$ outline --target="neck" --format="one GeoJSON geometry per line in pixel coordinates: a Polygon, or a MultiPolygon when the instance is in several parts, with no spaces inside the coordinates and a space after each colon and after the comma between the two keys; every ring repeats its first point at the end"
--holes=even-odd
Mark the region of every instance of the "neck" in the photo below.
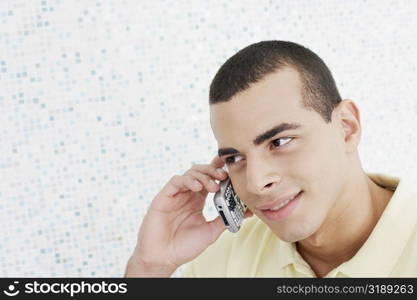
{"type": "Polygon", "coordinates": [[[362,246],[368,238],[383,212],[393,192],[383,188],[377,185],[361,170],[360,174],[355,174],[349,179],[345,189],[341,194],[340,198],[336,202],[328,217],[314,234],[304,240],[297,242],[297,249],[302,257],[306,260],[319,277],[325,276],[328,272],[342,263],[352,258],[362,246]]]}

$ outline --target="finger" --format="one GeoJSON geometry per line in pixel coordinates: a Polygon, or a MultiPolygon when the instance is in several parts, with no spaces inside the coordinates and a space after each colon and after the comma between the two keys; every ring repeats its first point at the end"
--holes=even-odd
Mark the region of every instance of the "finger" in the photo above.
{"type": "Polygon", "coordinates": [[[203,187],[203,185],[192,177],[184,175],[180,176],[181,175],[174,175],[162,189],[159,194],[161,194],[169,197],[174,196],[179,192],[184,192],[188,190],[190,190],[196,192],[200,191],[203,187]]]}
{"type": "Polygon", "coordinates": [[[214,166],[216,168],[222,168],[224,166],[225,162],[217,155],[215,155],[210,164],[214,166]]]}
{"type": "Polygon", "coordinates": [[[196,170],[191,169],[187,171],[185,176],[190,176],[195,179],[199,181],[204,187],[208,192],[216,192],[221,187],[212,179],[214,178],[210,176],[196,170]]]}
{"type": "Polygon", "coordinates": [[[228,176],[227,172],[220,168],[216,168],[214,165],[208,164],[210,165],[204,164],[196,164],[191,167],[191,169],[186,171],[185,173],[189,172],[190,170],[194,170],[204,174],[208,175],[214,179],[221,180],[225,180],[228,176]]]}

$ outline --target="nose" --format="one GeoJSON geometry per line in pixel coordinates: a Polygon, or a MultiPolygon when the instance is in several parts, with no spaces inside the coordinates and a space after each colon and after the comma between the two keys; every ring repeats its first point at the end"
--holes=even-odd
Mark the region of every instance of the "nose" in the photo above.
{"type": "Polygon", "coordinates": [[[273,165],[269,162],[258,159],[257,160],[247,161],[246,165],[247,169],[246,170],[247,190],[251,193],[257,195],[264,195],[270,193],[277,188],[281,180],[281,176],[275,165],[273,165]]]}

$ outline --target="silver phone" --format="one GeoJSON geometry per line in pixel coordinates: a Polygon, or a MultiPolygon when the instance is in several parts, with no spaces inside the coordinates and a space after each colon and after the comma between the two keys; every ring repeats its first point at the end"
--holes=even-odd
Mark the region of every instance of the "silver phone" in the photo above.
{"type": "Polygon", "coordinates": [[[228,178],[220,182],[220,189],[215,194],[213,198],[214,204],[226,227],[230,231],[234,233],[238,232],[242,224],[247,207],[240,199],[234,190],[232,183],[229,177],[228,178]]]}

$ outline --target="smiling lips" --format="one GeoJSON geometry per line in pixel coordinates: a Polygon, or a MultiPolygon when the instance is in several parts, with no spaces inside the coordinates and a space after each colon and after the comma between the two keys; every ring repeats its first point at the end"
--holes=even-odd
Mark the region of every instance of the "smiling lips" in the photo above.
{"type": "Polygon", "coordinates": [[[265,218],[272,222],[280,222],[284,220],[289,217],[299,204],[302,198],[304,193],[303,191],[299,191],[299,192],[286,195],[286,196],[281,197],[274,201],[268,204],[257,207],[265,218]]]}
{"type": "Polygon", "coordinates": [[[281,197],[274,201],[264,205],[257,206],[256,208],[259,210],[268,210],[275,211],[281,208],[287,204],[292,200],[296,198],[302,191],[297,191],[299,192],[288,194],[286,195],[281,197]]]}

